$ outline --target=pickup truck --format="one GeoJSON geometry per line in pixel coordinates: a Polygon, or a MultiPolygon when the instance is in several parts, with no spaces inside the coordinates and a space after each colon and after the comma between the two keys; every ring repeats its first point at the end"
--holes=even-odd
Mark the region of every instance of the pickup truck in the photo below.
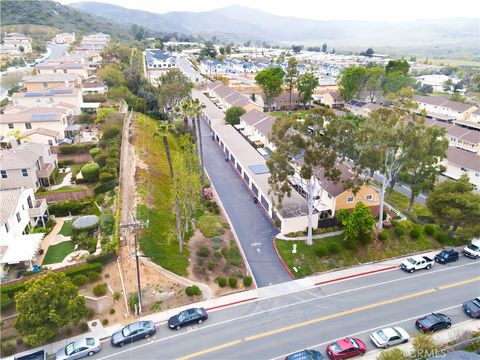
{"type": "Polygon", "coordinates": [[[475,259],[480,258],[480,238],[476,238],[472,239],[471,244],[467,246],[463,249],[463,254],[468,257],[471,258],[475,259]]]}
{"type": "Polygon", "coordinates": [[[434,262],[434,260],[426,256],[411,256],[413,257],[409,257],[404,261],[402,262],[400,267],[405,271],[412,273],[417,270],[424,269],[429,269],[433,266],[434,262]]]}

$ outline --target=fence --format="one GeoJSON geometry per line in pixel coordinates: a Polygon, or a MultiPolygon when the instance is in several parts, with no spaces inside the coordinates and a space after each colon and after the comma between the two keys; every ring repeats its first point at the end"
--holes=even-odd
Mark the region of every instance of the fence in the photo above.
{"type": "Polygon", "coordinates": [[[62,202],[71,199],[80,200],[85,198],[94,196],[94,191],[90,189],[85,189],[83,190],[69,191],[65,192],[47,193],[44,194],[38,193],[34,196],[38,199],[45,199],[49,203],[62,202]]]}
{"type": "Polygon", "coordinates": [[[399,216],[401,221],[405,220],[407,219],[405,215],[396,209],[392,206],[385,202],[384,203],[384,207],[388,209],[390,211],[394,213],[398,216],[399,216]]]}
{"type": "Polygon", "coordinates": [[[90,154],[62,154],[58,153],[57,156],[58,160],[71,160],[73,164],[80,164],[87,163],[93,160],[93,159],[90,154]]]}

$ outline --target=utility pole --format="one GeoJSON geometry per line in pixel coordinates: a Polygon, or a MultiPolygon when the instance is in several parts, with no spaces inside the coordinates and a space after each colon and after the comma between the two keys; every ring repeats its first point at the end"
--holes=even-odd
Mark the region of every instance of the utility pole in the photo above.
{"type": "Polygon", "coordinates": [[[137,229],[149,226],[148,225],[148,220],[145,222],[137,221],[137,220],[134,214],[132,214],[132,222],[125,224],[120,224],[120,228],[132,228],[133,230],[134,248],[135,252],[136,266],[137,280],[138,302],[138,314],[140,315],[142,314],[141,287],[139,260],[140,255],[139,255],[137,239],[137,229]]]}

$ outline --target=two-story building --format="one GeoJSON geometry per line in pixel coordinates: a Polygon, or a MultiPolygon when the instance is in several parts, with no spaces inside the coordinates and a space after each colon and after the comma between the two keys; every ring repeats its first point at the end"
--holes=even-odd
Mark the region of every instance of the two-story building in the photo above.
{"type": "Polygon", "coordinates": [[[51,107],[70,108],[74,115],[80,115],[82,107],[84,106],[81,91],[77,88],[60,88],[57,87],[40,91],[26,92],[17,92],[12,95],[13,105],[20,105],[31,108],[36,107],[51,107]]]}
{"type": "Polygon", "coordinates": [[[89,95],[106,94],[108,91],[108,86],[102,81],[98,78],[94,76],[92,76],[83,82],[81,91],[85,95],[89,95]]]}
{"type": "Polygon", "coordinates": [[[4,37],[4,42],[0,48],[3,53],[7,53],[11,57],[18,57],[32,52],[31,39],[22,34],[18,33],[6,33],[4,37]]]}
{"type": "Polygon", "coordinates": [[[270,141],[269,138],[272,132],[273,125],[276,119],[273,117],[262,112],[255,110],[251,110],[240,117],[240,123],[238,128],[242,129],[241,131],[257,148],[262,147],[266,147],[273,151],[274,149],[273,145],[270,141]]]}
{"type": "Polygon", "coordinates": [[[72,62],[74,63],[66,62],[59,62],[58,59],[52,62],[43,63],[36,65],[36,70],[39,75],[56,74],[77,75],[82,79],[86,79],[89,75],[89,70],[86,63],[78,62],[72,62]]]}
{"type": "Polygon", "coordinates": [[[40,74],[23,78],[21,82],[28,92],[43,91],[52,88],[80,88],[81,84],[80,77],[75,74],[71,74],[56,73],[52,74],[40,74]]]}
{"type": "Polygon", "coordinates": [[[177,68],[177,58],[170,52],[165,51],[160,49],[146,49],[144,54],[145,56],[145,61],[147,69],[158,69],[156,70],[162,69],[167,70],[177,68]]]}
{"type": "Polygon", "coordinates": [[[253,110],[264,111],[261,107],[237,91],[225,85],[219,81],[215,81],[207,85],[207,90],[210,97],[214,98],[213,102],[216,103],[219,108],[225,110],[233,106],[238,106],[243,108],[247,112],[253,110]]]}
{"type": "Polygon", "coordinates": [[[415,96],[414,99],[418,106],[417,112],[425,111],[428,117],[430,117],[445,121],[466,121],[470,120],[470,117],[473,112],[478,109],[475,105],[451,101],[448,96],[415,96]]]}
{"type": "Polygon", "coordinates": [[[74,32],[72,33],[64,33],[56,34],[54,39],[55,43],[60,44],[71,44],[75,42],[76,41],[76,37],[74,32]]]}
{"type": "Polygon", "coordinates": [[[83,36],[80,46],[80,49],[85,50],[101,50],[105,47],[110,43],[110,36],[109,34],[99,33],[93,33],[95,34],[91,34],[83,36]]]}
{"type": "MultiPolygon", "coordinates": [[[[303,106],[298,92],[292,92],[291,97],[289,92],[284,92],[276,97],[272,98],[270,106],[270,111],[278,111],[298,109],[303,106]]],[[[269,111],[266,97],[264,93],[260,93],[259,100],[261,99],[261,103],[263,107],[264,111],[269,111]]]]}
{"type": "Polygon", "coordinates": [[[333,109],[336,108],[341,108],[344,104],[345,103],[341,97],[339,92],[335,92],[333,91],[331,92],[327,92],[313,95],[313,99],[319,101],[323,104],[328,106],[333,109]]]}
{"type": "Polygon", "coordinates": [[[21,187],[32,188],[35,192],[40,186],[45,187],[50,185],[50,176],[57,166],[57,156],[50,151],[50,146],[31,142],[26,142],[19,144],[15,139],[11,143],[13,148],[0,150],[0,190],[13,189],[21,187]]]}

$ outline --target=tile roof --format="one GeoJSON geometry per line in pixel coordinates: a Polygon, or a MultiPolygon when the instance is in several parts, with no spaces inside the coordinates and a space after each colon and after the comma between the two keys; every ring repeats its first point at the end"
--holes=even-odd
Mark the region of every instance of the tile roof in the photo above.
{"type": "Polygon", "coordinates": [[[27,168],[32,167],[38,159],[40,157],[45,153],[46,145],[30,142],[26,142],[14,148],[0,151],[0,169],[5,170],[27,168]]]}
{"type": "Polygon", "coordinates": [[[40,128],[33,129],[21,134],[20,139],[23,138],[27,137],[34,134],[38,134],[48,136],[57,138],[60,137],[60,132],[52,130],[39,127],[40,128]]]}
{"type": "Polygon", "coordinates": [[[472,130],[460,137],[460,140],[468,142],[475,144],[480,144],[480,131],[472,130]]]}
{"type": "Polygon", "coordinates": [[[455,147],[450,146],[447,151],[447,158],[448,162],[458,166],[463,167],[480,173],[480,156],[476,154],[466,150],[459,149],[455,147]]]}
{"type": "Polygon", "coordinates": [[[240,120],[242,120],[247,124],[251,126],[252,126],[256,123],[257,123],[266,117],[266,114],[261,112],[257,110],[251,110],[244,114],[245,115],[240,116],[240,120]]]}
{"type": "Polygon", "coordinates": [[[55,121],[60,121],[66,112],[56,108],[50,107],[37,107],[35,108],[28,108],[16,113],[4,114],[0,118],[0,123],[32,122],[55,121]]]}
{"type": "Polygon", "coordinates": [[[13,189],[9,190],[0,190],[0,226],[3,226],[7,222],[9,217],[14,214],[19,200],[22,193],[23,189],[13,189]]]}
{"type": "Polygon", "coordinates": [[[40,74],[32,76],[26,77],[21,81],[24,83],[29,83],[50,82],[58,82],[73,81],[78,80],[79,76],[75,74],[74,74],[53,73],[55,74],[40,74]]]}

